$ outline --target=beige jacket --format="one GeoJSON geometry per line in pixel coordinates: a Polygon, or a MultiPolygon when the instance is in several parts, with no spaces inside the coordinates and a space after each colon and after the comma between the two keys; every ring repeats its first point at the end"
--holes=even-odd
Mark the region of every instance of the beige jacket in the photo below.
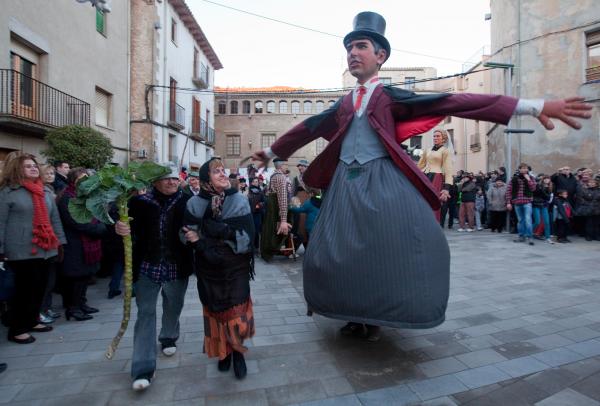
{"type": "Polygon", "coordinates": [[[422,155],[417,165],[425,174],[432,173],[440,173],[444,175],[444,183],[452,185],[453,181],[453,167],[452,158],[450,157],[448,147],[443,146],[436,151],[430,149],[424,150],[422,155]]]}

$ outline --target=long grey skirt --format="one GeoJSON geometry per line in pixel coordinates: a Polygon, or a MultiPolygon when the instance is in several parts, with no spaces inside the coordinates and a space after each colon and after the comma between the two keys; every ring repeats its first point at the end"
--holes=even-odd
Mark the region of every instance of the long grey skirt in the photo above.
{"type": "Polygon", "coordinates": [[[304,291],[309,310],[327,317],[368,324],[401,328],[432,328],[444,322],[449,292],[450,255],[447,242],[430,206],[412,184],[388,157],[369,161],[363,165],[339,163],[329,188],[325,193],[321,209],[313,230],[303,265],[304,291]]]}

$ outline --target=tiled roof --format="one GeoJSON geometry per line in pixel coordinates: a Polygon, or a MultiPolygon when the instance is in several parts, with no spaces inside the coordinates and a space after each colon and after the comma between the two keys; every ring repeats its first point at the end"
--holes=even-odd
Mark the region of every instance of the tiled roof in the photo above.
{"type": "Polygon", "coordinates": [[[222,69],[223,67],[219,59],[199,25],[184,0],[169,0],[169,2],[173,7],[182,21],[195,39],[213,67],[216,70],[222,69]]]}
{"type": "Polygon", "coordinates": [[[271,87],[215,87],[215,92],[230,93],[242,93],[246,92],[259,93],[274,93],[283,92],[302,91],[307,89],[295,87],[283,86],[273,86],[271,87]]]}

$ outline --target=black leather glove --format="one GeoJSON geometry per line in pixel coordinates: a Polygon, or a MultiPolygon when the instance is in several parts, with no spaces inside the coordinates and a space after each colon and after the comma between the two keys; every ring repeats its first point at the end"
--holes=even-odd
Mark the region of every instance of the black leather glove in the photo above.
{"type": "Polygon", "coordinates": [[[227,224],[210,219],[204,219],[202,226],[202,231],[206,236],[219,239],[235,239],[235,230],[229,227],[227,224]]]}

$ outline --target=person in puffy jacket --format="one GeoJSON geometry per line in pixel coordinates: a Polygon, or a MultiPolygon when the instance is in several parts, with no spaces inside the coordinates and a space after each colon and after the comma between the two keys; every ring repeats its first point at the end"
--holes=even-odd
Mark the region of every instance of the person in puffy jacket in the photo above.
{"type": "Polygon", "coordinates": [[[506,186],[501,177],[497,177],[495,181],[488,190],[487,195],[488,206],[490,211],[490,221],[489,225],[492,232],[496,231],[500,234],[506,222],[506,206],[505,202],[506,186]]]}

